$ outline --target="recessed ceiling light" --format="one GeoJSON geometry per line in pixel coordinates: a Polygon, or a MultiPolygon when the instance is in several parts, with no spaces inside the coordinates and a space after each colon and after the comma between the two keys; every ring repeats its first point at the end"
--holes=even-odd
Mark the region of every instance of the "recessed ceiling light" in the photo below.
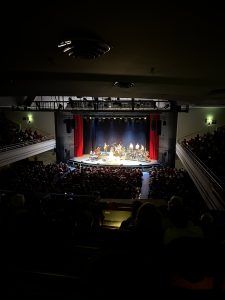
{"type": "Polygon", "coordinates": [[[85,59],[94,59],[99,57],[105,54],[110,51],[111,47],[105,42],[100,39],[91,37],[76,37],[70,40],[61,41],[58,45],[58,49],[59,47],[63,53],[64,54],[66,54],[71,57],[85,59]]]}
{"type": "Polygon", "coordinates": [[[66,46],[71,44],[71,40],[66,40],[68,41],[64,41],[60,42],[60,45],[59,43],[58,48],[66,46]]]}
{"type": "Polygon", "coordinates": [[[116,87],[123,88],[130,88],[134,87],[134,83],[130,82],[115,81],[113,85],[116,87]]]}

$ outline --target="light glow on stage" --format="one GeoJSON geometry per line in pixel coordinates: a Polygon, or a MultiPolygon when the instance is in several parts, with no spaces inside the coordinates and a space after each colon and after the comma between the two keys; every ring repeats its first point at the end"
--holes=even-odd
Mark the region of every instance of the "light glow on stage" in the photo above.
{"type": "Polygon", "coordinates": [[[139,160],[131,159],[127,159],[123,157],[115,156],[111,151],[111,155],[109,151],[109,153],[103,153],[98,156],[94,154],[86,154],[80,157],[75,157],[72,159],[70,159],[68,163],[72,165],[77,164],[79,164],[91,166],[104,166],[121,167],[121,166],[125,167],[146,168],[152,167],[154,165],[158,165],[158,161],[154,160],[149,160],[151,159],[141,161],[139,160]]]}

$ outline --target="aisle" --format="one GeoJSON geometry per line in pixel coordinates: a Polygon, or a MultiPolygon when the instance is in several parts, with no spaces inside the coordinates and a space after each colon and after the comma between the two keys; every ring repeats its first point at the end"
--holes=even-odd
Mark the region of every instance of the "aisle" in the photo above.
{"type": "Polygon", "coordinates": [[[149,189],[149,172],[143,172],[142,182],[142,186],[141,191],[140,199],[148,199],[149,189]]]}

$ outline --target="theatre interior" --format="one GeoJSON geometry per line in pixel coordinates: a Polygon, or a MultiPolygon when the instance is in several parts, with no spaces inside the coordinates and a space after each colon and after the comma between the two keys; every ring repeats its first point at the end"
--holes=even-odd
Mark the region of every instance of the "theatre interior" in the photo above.
{"type": "Polygon", "coordinates": [[[13,9],[8,3],[3,10],[1,21],[0,90],[0,208],[2,269],[2,291],[9,297],[61,297],[65,299],[114,299],[131,297],[155,299],[165,296],[177,299],[222,299],[225,295],[225,78],[225,21],[222,10],[218,7],[197,11],[196,7],[171,3],[166,5],[135,3],[117,3],[112,1],[102,4],[91,1],[68,1],[68,5],[55,3],[33,8],[18,2],[13,9]]]}

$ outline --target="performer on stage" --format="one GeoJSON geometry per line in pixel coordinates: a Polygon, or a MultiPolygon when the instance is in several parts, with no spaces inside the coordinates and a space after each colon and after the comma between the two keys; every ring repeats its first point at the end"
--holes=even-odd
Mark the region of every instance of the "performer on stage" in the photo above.
{"type": "Polygon", "coordinates": [[[134,144],[130,143],[129,148],[131,150],[133,150],[133,145],[134,144]]]}
{"type": "Polygon", "coordinates": [[[135,147],[137,151],[139,148],[139,144],[137,143],[135,147]]]}
{"type": "Polygon", "coordinates": [[[114,148],[112,147],[111,146],[108,159],[109,161],[112,160],[113,160],[114,156],[114,148]]]}
{"type": "Polygon", "coordinates": [[[108,146],[105,141],[104,145],[103,150],[104,148],[104,152],[107,152],[108,146]]]}

